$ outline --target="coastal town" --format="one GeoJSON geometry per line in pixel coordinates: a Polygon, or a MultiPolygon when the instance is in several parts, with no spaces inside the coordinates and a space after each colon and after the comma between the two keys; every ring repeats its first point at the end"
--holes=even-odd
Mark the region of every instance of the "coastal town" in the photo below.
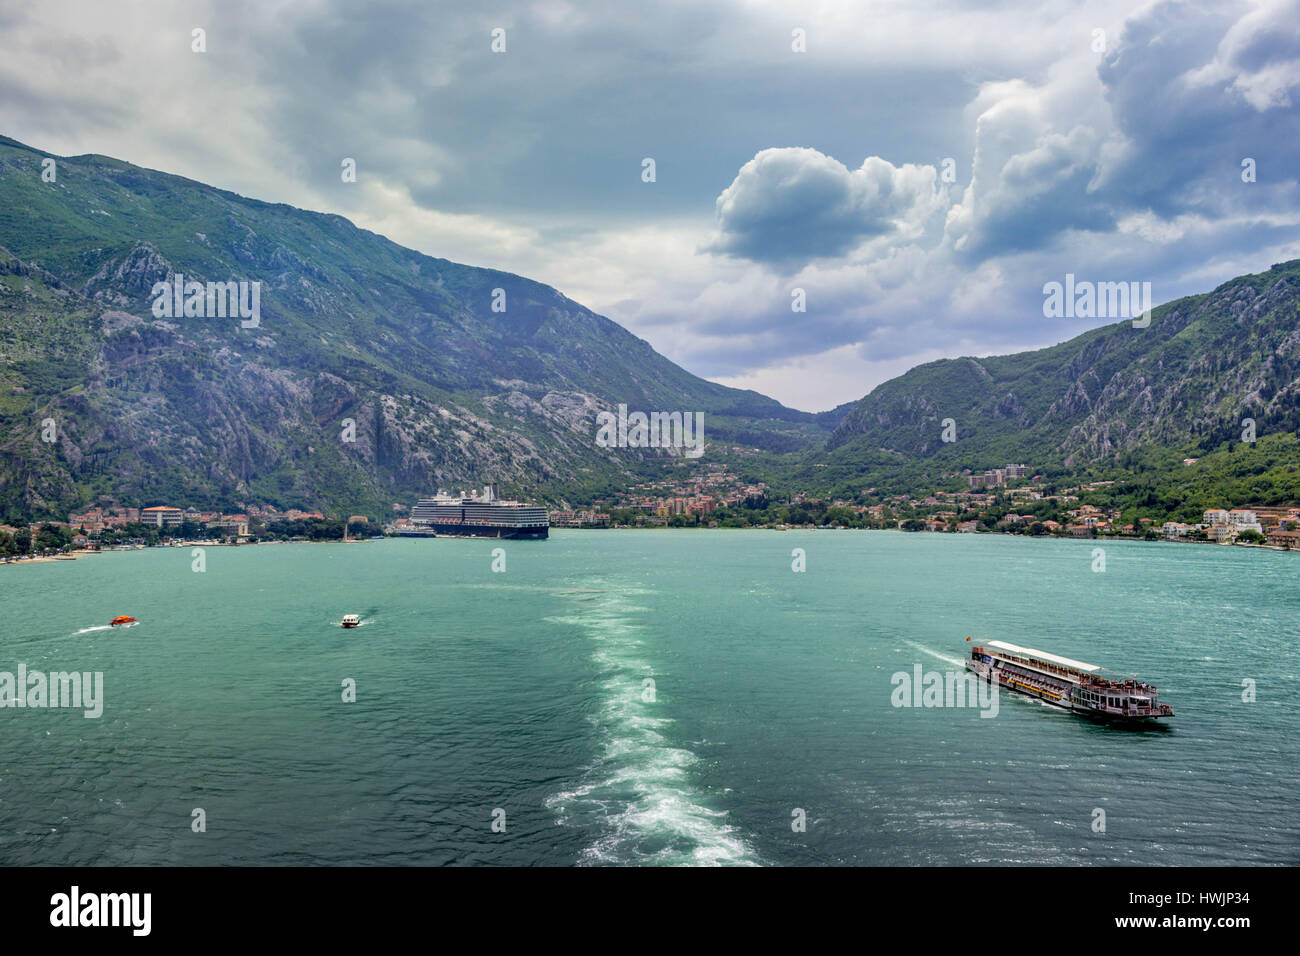
{"type": "Polygon", "coordinates": [[[237,514],[161,505],[139,508],[108,503],[69,514],[67,521],[49,520],[22,525],[0,524],[0,563],[54,559],[103,550],[128,550],[155,545],[202,544],[211,546],[283,540],[317,540],[355,536],[369,537],[382,532],[366,515],[349,515],[346,520],[330,520],[319,511],[292,508],[282,511],[269,507],[251,505],[237,514]]]}
{"type": "MultiPolygon", "coordinates": [[[[553,528],[677,528],[866,529],[955,534],[996,533],[1037,537],[1108,538],[1263,547],[1279,550],[1300,550],[1300,507],[1263,505],[1204,509],[1198,521],[1156,520],[1085,500],[1103,496],[1111,480],[1062,487],[1020,463],[960,475],[966,489],[887,495],[869,487],[853,498],[823,498],[803,493],[778,494],[763,481],[746,480],[723,463],[704,463],[684,474],[642,482],[617,495],[601,498],[586,507],[547,509],[553,528]]],[[[235,513],[164,504],[136,507],[106,501],[68,515],[66,521],[34,521],[24,526],[0,524],[0,563],[73,556],[78,553],[173,544],[233,545],[292,540],[349,540],[410,531],[409,505],[394,501],[390,515],[327,516],[320,511],[247,504],[235,513]]]]}
{"type": "Polygon", "coordinates": [[[965,491],[940,490],[925,494],[883,495],[869,487],[854,498],[822,498],[800,492],[781,496],[761,481],[746,482],[718,463],[693,476],[642,483],[625,494],[598,501],[592,509],[551,511],[554,527],[677,527],[858,528],[940,533],[996,533],[1079,538],[1107,537],[1188,543],[1238,544],[1287,550],[1300,549],[1300,507],[1259,505],[1205,509],[1197,522],[1161,520],[1139,515],[1126,516],[1120,509],[1087,502],[1086,498],[1103,497],[1111,480],[1062,487],[1019,462],[963,475],[965,491]]]}
{"type": "Polygon", "coordinates": [[[1158,521],[1141,515],[1124,522],[1122,511],[1081,501],[1113,484],[1110,480],[1060,487],[1020,463],[963,475],[968,490],[885,496],[868,487],[855,498],[822,498],[800,492],[781,496],[761,481],[745,482],[720,464],[710,464],[702,475],[642,483],[625,494],[601,500],[592,509],[551,511],[554,527],[684,527],[859,528],[948,533],[1000,533],[1082,538],[1113,537],[1197,543],[1258,545],[1285,549],[1300,548],[1300,507],[1255,506],[1204,510],[1199,522],[1158,521]]]}

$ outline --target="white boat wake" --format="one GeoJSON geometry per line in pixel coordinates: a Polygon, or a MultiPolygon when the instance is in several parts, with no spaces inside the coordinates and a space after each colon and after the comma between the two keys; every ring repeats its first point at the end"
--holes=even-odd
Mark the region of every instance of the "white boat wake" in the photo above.
{"type": "Polygon", "coordinates": [[[961,659],[949,656],[932,650],[908,639],[905,643],[917,650],[950,664],[960,667],[964,666],[965,662],[961,659]]]}

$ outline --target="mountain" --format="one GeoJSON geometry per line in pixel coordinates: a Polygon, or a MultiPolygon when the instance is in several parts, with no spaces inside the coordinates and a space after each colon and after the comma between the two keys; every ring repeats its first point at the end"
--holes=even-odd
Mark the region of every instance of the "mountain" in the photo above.
{"type": "MultiPolygon", "coordinates": [[[[102,156],[55,157],[55,181],[41,178],[47,155],[0,136],[0,520],[58,516],[106,495],[128,504],[168,503],[227,508],[243,502],[378,513],[439,487],[464,488],[496,480],[505,492],[555,503],[579,502],[677,471],[684,459],[656,450],[599,448],[595,413],[625,404],[630,410],[704,412],[707,462],[727,462],[784,488],[852,495],[872,486],[899,492],[965,484],[960,473],[1019,461],[1051,476],[1171,469],[1184,455],[1222,463],[1243,495],[1263,493],[1251,460],[1210,454],[1240,443],[1244,419],[1253,419],[1281,492],[1300,456],[1300,260],[1158,307],[1145,330],[1121,321],[1049,348],[1014,355],[933,361],[881,385],[858,402],[814,415],[694,377],[612,322],[536,281],[422,255],[334,216],[264,202],[102,156]],[[153,314],[155,284],[178,276],[201,283],[260,282],[260,321],[153,314]],[[944,419],[955,421],[956,442],[941,441],[944,419]]],[[[1201,489],[1221,487],[1207,472],[1201,489]]]]}
{"type": "Polygon", "coordinates": [[[547,286],[511,274],[428,257],[334,216],[253,199],[99,155],[54,158],[54,182],[41,178],[47,154],[0,136],[0,519],[59,515],[105,494],[129,503],[232,507],[241,501],[373,512],[432,490],[497,481],[505,492],[557,502],[627,485],[681,462],[661,451],[601,448],[595,442],[597,411],[625,404],[632,411],[703,412],[709,459],[725,456],[731,443],[791,454],[820,446],[838,419],[791,410],[757,393],[728,388],[697,378],[654,351],[648,343],[547,286]],[[202,283],[261,282],[258,321],[153,314],[155,284],[179,276],[202,283]],[[342,440],[352,421],[355,441],[342,440]]]}
{"type": "Polygon", "coordinates": [[[1207,293],[1179,299],[1154,309],[1149,328],[1136,328],[1128,321],[1097,328],[1050,348],[1004,356],[953,359],[927,363],[881,385],[854,405],[837,425],[823,454],[815,455],[795,479],[846,490],[874,481],[917,487],[954,478],[961,469],[981,470],[1021,461],[1037,471],[1074,473],[1136,468],[1174,448],[1193,455],[1242,440],[1244,419],[1253,419],[1257,437],[1295,433],[1300,427],[1300,260],[1275,265],[1265,273],[1238,277],[1207,293]],[[944,419],[953,419],[957,441],[943,442],[944,419]]]}

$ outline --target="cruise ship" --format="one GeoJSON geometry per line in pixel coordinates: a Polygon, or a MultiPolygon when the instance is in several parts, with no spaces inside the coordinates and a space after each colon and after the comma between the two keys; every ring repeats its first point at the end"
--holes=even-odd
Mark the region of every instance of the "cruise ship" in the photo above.
{"type": "Polygon", "coordinates": [[[550,525],[545,507],[498,499],[496,485],[490,484],[483,489],[482,494],[450,495],[441,490],[434,497],[420,498],[411,513],[410,528],[399,533],[412,536],[440,535],[485,537],[515,539],[546,539],[550,525]]]}
{"type": "Polygon", "coordinates": [[[997,680],[999,685],[1078,713],[1096,717],[1121,721],[1144,721],[1174,716],[1172,706],[1159,703],[1156,686],[1133,679],[1112,679],[1100,676],[1101,667],[1000,641],[991,641],[973,646],[966,667],[987,681],[997,680]]]}

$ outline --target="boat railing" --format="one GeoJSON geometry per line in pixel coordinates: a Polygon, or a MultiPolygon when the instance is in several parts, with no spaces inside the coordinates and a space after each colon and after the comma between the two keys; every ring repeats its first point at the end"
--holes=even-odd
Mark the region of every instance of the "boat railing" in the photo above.
{"type": "Polygon", "coordinates": [[[1073,678],[1088,677],[1083,672],[1037,660],[1002,654],[997,656],[1019,665],[1059,675],[1066,678],[1073,678]]]}

